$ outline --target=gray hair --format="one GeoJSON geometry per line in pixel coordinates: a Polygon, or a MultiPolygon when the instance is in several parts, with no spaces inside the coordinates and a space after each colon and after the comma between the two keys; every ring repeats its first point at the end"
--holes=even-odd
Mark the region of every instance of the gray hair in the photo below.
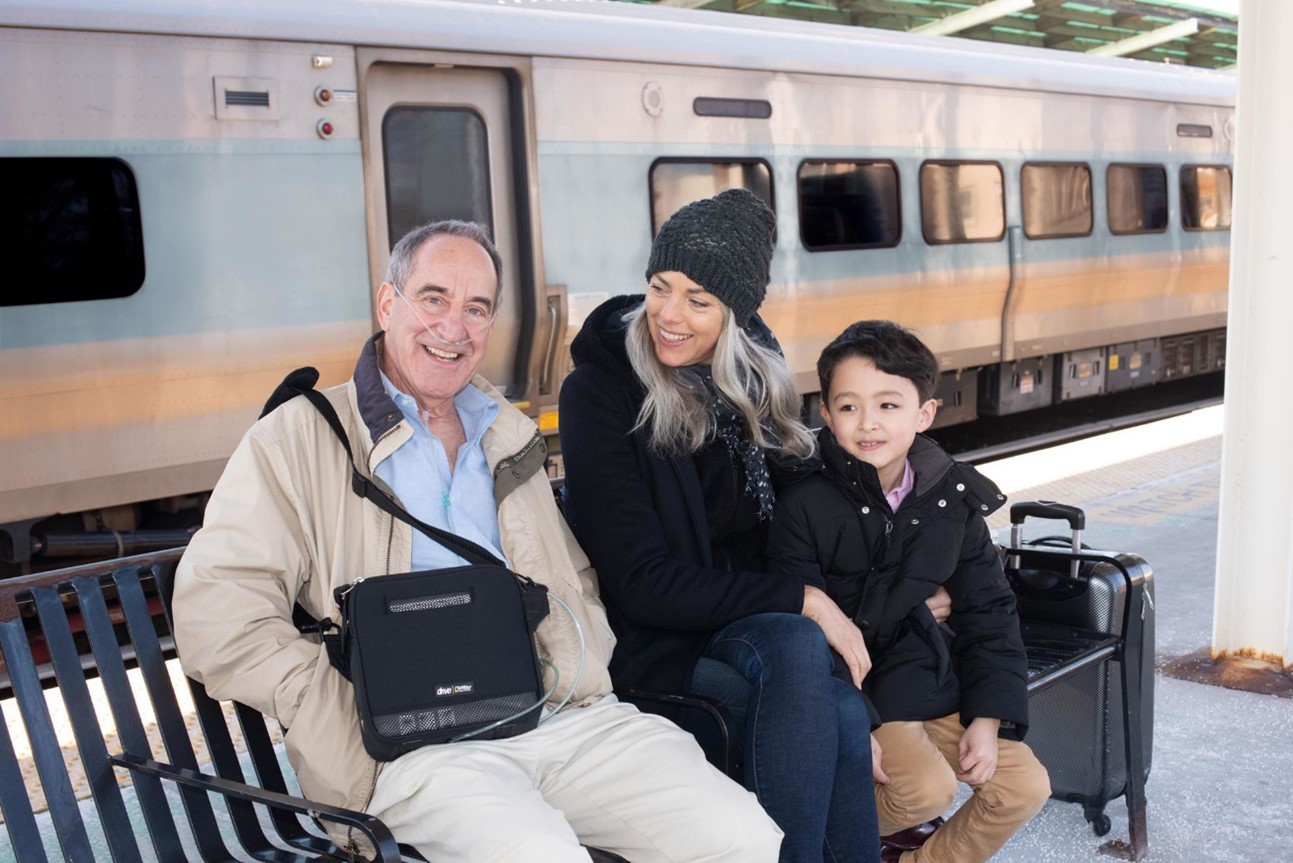
{"type": "MultiPolygon", "coordinates": [[[[714,385],[743,418],[751,440],[759,448],[777,450],[801,458],[811,457],[815,448],[814,438],[800,420],[801,401],[794,378],[782,357],[775,351],[756,342],[737,324],[732,309],[721,303],[723,321],[711,366],[714,385]]],[[[664,455],[697,452],[716,431],[716,418],[709,405],[709,395],[701,373],[693,367],[667,367],[656,356],[643,303],[627,313],[626,347],[632,369],[647,391],[634,429],[649,429],[651,447],[664,455]]]]}
{"type": "Polygon", "coordinates": [[[463,220],[449,219],[425,224],[408,232],[393,247],[384,279],[402,292],[413,268],[413,258],[423,244],[438,236],[451,236],[464,238],[475,242],[487,252],[494,267],[496,278],[496,307],[502,300],[502,259],[486,228],[478,223],[463,220]]]}

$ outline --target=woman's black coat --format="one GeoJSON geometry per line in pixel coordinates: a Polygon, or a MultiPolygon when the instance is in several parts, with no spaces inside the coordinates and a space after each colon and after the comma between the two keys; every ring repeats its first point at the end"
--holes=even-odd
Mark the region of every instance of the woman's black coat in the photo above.
{"type": "Polygon", "coordinates": [[[969,465],[954,461],[930,439],[918,435],[908,456],[916,477],[915,487],[894,513],[886,502],[874,467],[853,458],[823,429],[819,442],[826,469],[789,488],[779,499],[768,541],[769,572],[796,577],[825,590],[862,629],[874,665],[863,683],[883,721],[928,720],[958,712],[964,726],[977,716],[1002,719],[1004,736],[1022,737],[1027,725],[1026,663],[1014,598],[984,517],[1002,505],[1005,499],[993,483],[969,465]],[[935,622],[924,601],[942,585],[952,597],[952,613],[947,623],[954,636],[935,622]]]}
{"type": "Polygon", "coordinates": [[[624,313],[642,302],[641,295],[608,299],[589,316],[571,347],[575,365],[560,392],[560,438],[565,471],[565,515],[574,533],[596,569],[602,597],[617,641],[610,668],[616,689],[646,688],[676,692],[688,691],[693,668],[713,633],[739,618],[762,612],[801,612],[804,586],[798,579],[751,571],[734,572],[714,567],[704,501],[696,468],[691,457],[665,458],[650,451],[643,431],[633,431],[644,394],[626,356],[624,313]]]}

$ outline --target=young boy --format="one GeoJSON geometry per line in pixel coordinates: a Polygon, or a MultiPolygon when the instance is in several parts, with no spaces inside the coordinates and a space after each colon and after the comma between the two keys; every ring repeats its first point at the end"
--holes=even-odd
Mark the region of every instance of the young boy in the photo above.
{"type": "Polygon", "coordinates": [[[980,863],[987,860],[1042,807],[1050,792],[1047,772],[1021,740],[1027,727],[1026,663],[1013,596],[984,517],[1005,502],[995,485],[969,465],[956,462],[922,433],[934,419],[938,362],[929,349],[910,332],[886,320],[855,323],[825,348],[818,362],[822,415],[827,427],[819,436],[824,469],[779,494],[768,545],[771,571],[791,573],[826,591],[860,631],[865,648],[851,675],[873,701],[883,723],[874,732],[875,791],[885,863],[980,863]],[[952,803],[958,779],[970,785],[974,795],[922,844],[928,825],[952,803]],[[925,602],[942,585],[952,597],[947,627],[938,625],[925,602]]]}

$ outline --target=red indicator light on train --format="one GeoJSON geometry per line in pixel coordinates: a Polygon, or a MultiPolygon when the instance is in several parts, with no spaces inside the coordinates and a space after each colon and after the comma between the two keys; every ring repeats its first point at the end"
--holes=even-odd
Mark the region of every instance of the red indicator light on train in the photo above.
{"type": "Polygon", "coordinates": [[[322,138],[330,138],[334,132],[334,125],[329,121],[320,119],[316,125],[317,134],[322,138]]]}

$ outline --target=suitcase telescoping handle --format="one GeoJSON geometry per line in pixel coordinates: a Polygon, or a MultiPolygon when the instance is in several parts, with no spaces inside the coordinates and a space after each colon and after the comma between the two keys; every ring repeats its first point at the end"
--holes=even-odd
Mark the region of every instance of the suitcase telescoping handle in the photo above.
{"type": "MultiPolygon", "coordinates": [[[[1029,517],[1067,521],[1072,531],[1071,547],[1076,555],[1082,551],[1082,535],[1085,525],[1085,513],[1079,507],[1046,500],[1018,502],[1010,506],[1011,529],[1010,542],[1011,547],[1017,549],[1023,546],[1023,523],[1029,517]]],[[[1017,569],[1020,564],[1019,555],[1012,555],[1007,565],[1017,569]]],[[[1076,580],[1081,563],[1075,558],[1072,563],[1073,576],[1076,580]]]]}

